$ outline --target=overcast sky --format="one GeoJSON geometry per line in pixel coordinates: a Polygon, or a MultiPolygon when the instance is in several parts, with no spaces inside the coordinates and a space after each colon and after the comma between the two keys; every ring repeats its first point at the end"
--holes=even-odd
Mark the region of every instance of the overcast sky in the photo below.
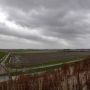
{"type": "Polygon", "coordinates": [[[0,0],[0,48],[21,48],[42,49],[53,49],[74,48],[90,48],[90,0],[0,0]]]}

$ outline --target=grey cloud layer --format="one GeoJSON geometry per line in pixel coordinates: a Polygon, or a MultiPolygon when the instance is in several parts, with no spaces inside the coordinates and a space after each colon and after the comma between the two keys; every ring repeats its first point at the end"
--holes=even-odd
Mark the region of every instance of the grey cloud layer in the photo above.
{"type": "Polygon", "coordinates": [[[10,5],[8,6],[19,8],[27,11],[27,10],[38,7],[43,6],[49,8],[56,8],[56,9],[60,7],[63,8],[61,7],[68,8],[66,7],[71,8],[71,7],[74,8],[87,8],[85,9],[90,8],[90,0],[1,0],[1,3],[5,5],[10,5]]]}
{"type": "MultiPolygon", "coordinates": [[[[0,35],[13,36],[23,40],[24,40],[23,46],[20,48],[26,48],[24,47],[32,48],[36,48],[36,44],[35,43],[31,45],[26,43],[25,40],[27,40],[33,43],[34,42],[39,43],[39,47],[38,45],[37,48],[89,48],[90,42],[89,44],[90,32],[90,8],[89,3],[90,5],[90,0],[0,0],[0,6],[2,10],[2,12],[0,13],[6,12],[8,16],[4,22],[0,22],[0,35]],[[9,25],[10,23],[11,27],[9,25]],[[13,26],[14,24],[14,28],[13,26]],[[13,23],[14,22],[16,23],[13,23]],[[16,28],[17,27],[19,28],[16,28]]],[[[12,39],[19,45],[15,45],[11,48],[19,48],[20,46],[20,41],[17,42],[16,39],[12,39]]],[[[2,46],[2,42],[0,42],[1,44],[2,46]]],[[[3,43],[5,43],[4,40],[3,43]]],[[[8,42],[9,44],[11,43],[9,42],[8,42]]]]}

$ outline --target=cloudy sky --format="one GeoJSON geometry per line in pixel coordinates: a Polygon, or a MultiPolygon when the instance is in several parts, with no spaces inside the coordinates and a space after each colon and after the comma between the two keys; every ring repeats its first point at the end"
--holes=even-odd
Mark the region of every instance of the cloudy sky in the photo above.
{"type": "Polygon", "coordinates": [[[0,48],[31,48],[44,49],[48,48],[49,49],[55,49],[60,48],[58,49],[67,48],[90,48],[90,0],[0,0],[0,48]]]}

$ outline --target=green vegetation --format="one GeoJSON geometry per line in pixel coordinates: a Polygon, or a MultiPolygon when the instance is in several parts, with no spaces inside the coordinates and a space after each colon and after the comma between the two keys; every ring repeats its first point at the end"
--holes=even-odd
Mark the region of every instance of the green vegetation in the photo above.
{"type": "Polygon", "coordinates": [[[0,59],[6,55],[6,53],[4,52],[0,52],[0,59]]]}
{"type": "Polygon", "coordinates": [[[2,57],[3,59],[6,54],[6,52],[4,52],[0,51],[0,62],[2,61],[2,57]]]}

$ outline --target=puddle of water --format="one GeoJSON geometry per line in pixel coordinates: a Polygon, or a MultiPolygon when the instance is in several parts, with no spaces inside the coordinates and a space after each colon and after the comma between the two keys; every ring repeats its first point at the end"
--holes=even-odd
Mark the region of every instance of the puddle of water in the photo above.
{"type": "MultiPolygon", "coordinates": [[[[7,76],[0,76],[0,82],[9,80],[9,77],[7,76]]],[[[16,76],[12,76],[12,80],[15,80],[16,78],[16,76]]]]}
{"type": "Polygon", "coordinates": [[[9,77],[7,76],[0,76],[0,82],[9,80],[9,77]]]}

